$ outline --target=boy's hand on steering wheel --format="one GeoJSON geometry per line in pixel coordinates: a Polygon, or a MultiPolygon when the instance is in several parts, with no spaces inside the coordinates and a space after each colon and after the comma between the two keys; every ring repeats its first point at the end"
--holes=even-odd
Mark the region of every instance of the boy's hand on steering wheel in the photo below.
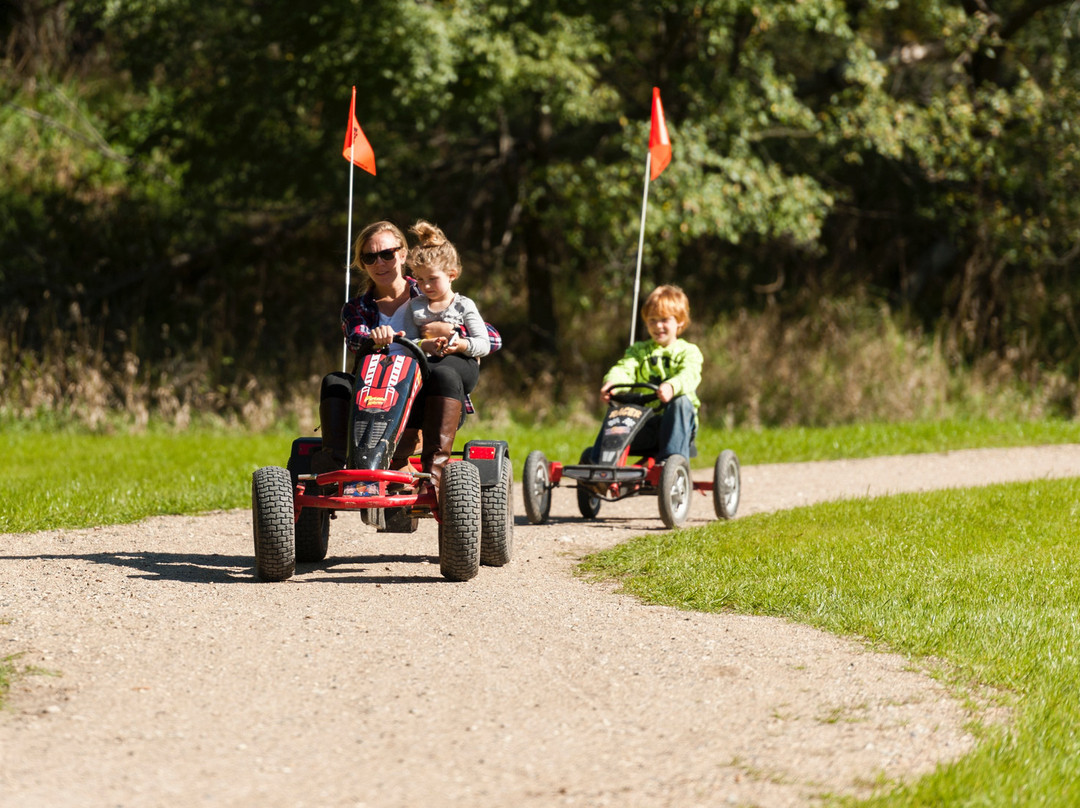
{"type": "Polygon", "coordinates": [[[600,397],[603,402],[608,403],[611,398],[611,394],[610,390],[614,383],[608,382],[603,385],[600,391],[600,397]]]}
{"type": "Polygon", "coordinates": [[[673,387],[670,383],[664,382],[659,385],[657,392],[657,396],[660,401],[665,404],[671,401],[675,397],[673,387]]]}

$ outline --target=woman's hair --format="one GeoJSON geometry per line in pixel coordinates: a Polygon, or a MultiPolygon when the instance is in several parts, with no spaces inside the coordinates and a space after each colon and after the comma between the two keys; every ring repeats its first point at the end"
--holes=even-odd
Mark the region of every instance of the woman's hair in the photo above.
{"type": "MultiPolygon", "coordinates": [[[[352,268],[361,270],[365,268],[361,259],[362,252],[368,241],[381,232],[388,232],[394,235],[399,241],[399,247],[407,247],[406,237],[398,226],[387,220],[382,220],[370,224],[364,227],[354,242],[353,259],[351,263],[352,268]]],[[[366,292],[372,285],[371,277],[366,272],[361,272],[360,293],[366,292]]]]}
{"type": "Polygon", "coordinates": [[[444,271],[451,279],[456,279],[461,274],[461,263],[457,250],[439,227],[424,220],[419,220],[408,231],[417,237],[417,244],[412,248],[406,261],[407,266],[414,270],[422,266],[444,271]]]}
{"type": "Polygon", "coordinates": [[[673,285],[663,285],[658,287],[648,296],[641,309],[642,317],[647,318],[651,316],[662,318],[670,316],[674,316],[678,324],[677,334],[681,334],[690,322],[689,304],[687,296],[680,287],[673,285]]]}

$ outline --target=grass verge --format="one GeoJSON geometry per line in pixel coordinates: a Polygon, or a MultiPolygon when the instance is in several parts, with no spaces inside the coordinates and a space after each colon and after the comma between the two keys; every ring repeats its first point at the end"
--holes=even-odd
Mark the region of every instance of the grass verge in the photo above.
{"type": "MultiPolygon", "coordinates": [[[[1051,420],[1028,421],[954,420],[936,422],[870,423],[821,428],[725,429],[706,424],[701,426],[697,438],[698,456],[691,462],[694,467],[710,468],[722,449],[733,448],[744,465],[783,462],[824,460],[946,451],[969,448],[1008,447],[1080,442],[1080,421],[1051,420]]],[[[550,459],[566,463],[577,462],[583,448],[593,445],[600,423],[599,412],[594,421],[577,414],[557,423],[466,422],[457,445],[470,438],[496,438],[508,440],[517,470],[530,450],[539,449],[550,459]]]]}
{"type": "Polygon", "coordinates": [[[584,560],[583,574],[619,579],[625,590],[649,602],[708,612],[728,611],[779,616],[838,634],[864,637],[874,645],[919,658],[945,660],[957,684],[985,684],[1015,696],[1015,722],[1008,733],[990,732],[972,754],[910,785],[901,786],[864,804],[879,806],[999,805],[1080,805],[1080,620],[1080,587],[1074,571],[1080,566],[1080,549],[1072,535],[1080,506],[1080,479],[1068,479],[830,503],[636,539],[584,560]]]}
{"type": "Polygon", "coordinates": [[[191,513],[250,506],[251,474],[259,465],[286,465],[291,436],[275,433],[255,434],[209,430],[193,430],[180,433],[158,432],[105,435],[27,431],[5,434],[2,440],[5,462],[0,468],[0,533],[21,532],[133,522],[151,515],[191,513]]]}
{"type": "MultiPolygon", "coordinates": [[[[194,427],[183,431],[154,430],[106,435],[28,427],[4,431],[0,444],[6,462],[0,466],[0,534],[132,522],[152,515],[202,512],[250,506],[250,474],[261,465],[285,465],[295,431],[246,432],[194,427]]],[[[1065,421],[1026,422],[954,421],[898,424],[870,424],[818,429],[727,430],[702,426],[694,466],[708,469],[723,448],[734,448],[744,465],[937,451],[994,446],[1016,446],[1080,441],[1080,423],[1065,421]]],[[[576,462],[584,446],[591,445],[599,424],[580,417],[563,423],[538,425],[505,421],[468,420],[457,441],[458,449],[470,438],[497,438],[509,441],[517,479],[528,452],[539,448],[552,460],[576,462]]]]}

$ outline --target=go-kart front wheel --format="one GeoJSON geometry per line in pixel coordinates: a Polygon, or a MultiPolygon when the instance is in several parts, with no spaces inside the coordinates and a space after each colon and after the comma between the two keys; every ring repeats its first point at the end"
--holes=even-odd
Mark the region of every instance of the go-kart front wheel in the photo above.
{"type": "Polygon", "coordinates": [[[252,499],[255,566],[256,575],[263,581],[281,581],[290,578],[295,571],[294,491],[290,472],[284,468],[269,466],[255,470],[252,480],[252,499]]]}
{"type": "MultiPolygon", "coordinates": [[[[602,499],[596,495],[588,488],[578,483],[577,488],[577,503],[581,516],[586,519],[595,519],[600,511],[602,499]]],[[[583,465],[593,464],[593,448],[589,447],[582,451],[580,462],[583,465]]]]}
{"type": "Polygon", "coordinates": [[[735,452],[729,449],[725,449],[719,454],[714,467],[714,480],[713,493],[714,507],[717,517],[723,519],[730,519],[735,517],[740,500],[741,487],[740,476],[740,466],[735,452]]]}
{"type": "Polygon", "coordinates": [[[539,450],[534,450],[528,454],[524,463],[522,488],[524,503],[527,517],[531,524],[541,524],[547,521],[550,512],[551,502],[550,469],[546,456],[539,450]]]}
{"type": "Polygon", "coordinates": [[[440,514],[439,535],[439,549],[440,569],[443,576],[451,581],[468,581],[478,574],[482,528],[481,519],[481,492],[479,472],[475,466],[466,462],[450,462],[443,469],[439,499],[440,514]]]}
{"type": "Polygon", "coordinates": [[[684,524],[689,514],[693,484],[688,460],[683,455],[671,455],[664,462],[659,482],[658,498],[660,515],[665,527],[672,529],[684,524]]]}

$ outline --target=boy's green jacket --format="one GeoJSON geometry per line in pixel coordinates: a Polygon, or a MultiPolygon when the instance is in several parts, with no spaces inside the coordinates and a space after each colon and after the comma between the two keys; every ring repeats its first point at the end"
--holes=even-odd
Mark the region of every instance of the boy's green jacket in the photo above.
{"type": "MultiPolygon", "coordinates": [[[[666,348],[651,339],[638,342],[630,346],[624,355],[605,375],[603,382],[625,383],[646,382],[657,384],[667,382],[672,386],[675,395],[686,395],[693,403],[696,412],[701,404],[695,392],[701,380],[703,357],[697,346],[680,338],[666,348]]],[[[663,407],[662,403],[658,401],[649,405],[654,408],[663,407]]]]}

